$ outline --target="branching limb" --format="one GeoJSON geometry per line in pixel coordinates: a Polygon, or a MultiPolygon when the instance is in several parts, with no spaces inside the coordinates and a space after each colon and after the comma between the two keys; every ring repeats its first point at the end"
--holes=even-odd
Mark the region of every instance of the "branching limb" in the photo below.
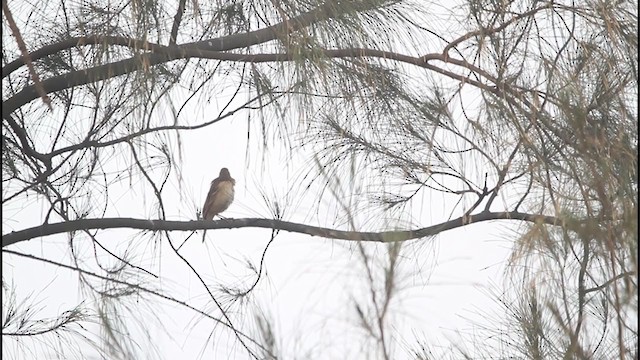
{"type": "Polygon", "coordinates": [[[261,349],[267,351],[262,345],[247,335],[238,330],[233,328],[230,324],[213,316],[208,312],[197,308],[184,301],[175,298],[164,293],[141,286],[137,284],[127,282],[111,277],[107,277],[87,270],[61,263],[48,259],[29,254],[26,254],[10,250],[3,250],[4,253],[10,254],[46,263],[70,270],[78,272],[84,275],[127,286],[162,299],[195,312],[202,316],[228,328],[252,343],[261,349]]]}

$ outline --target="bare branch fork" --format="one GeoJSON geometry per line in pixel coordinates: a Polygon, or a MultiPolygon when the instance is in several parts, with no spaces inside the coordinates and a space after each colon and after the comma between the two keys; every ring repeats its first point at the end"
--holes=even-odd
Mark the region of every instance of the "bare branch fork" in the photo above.
{"type": "Polygon", "coordinates": [[[346,231],[313,226],[274,219],[255,218],[235,219],[184,221],[154,220],[127,218],[104,218],[82,219],[58,223],[46,224],[2,235],[2,247],[39,237],[81,230],[127,228],[154,231],[189,231],[209,229],[256,228],[276,229],[284,231],[340,240],[353,241],[382,242],[393,242],[404,241],[437,235],[441,232],[464,226],[469,224],[493,220],[515,220],[546,224],[566,227],[577,232],[584,226],[583,222],[569,222],[556,217],[517,212],[493,212],[485,211],[475,215],[469,215],[427,227],[411,230],[405,230],[374,232],[366,232],[346,231]]]}

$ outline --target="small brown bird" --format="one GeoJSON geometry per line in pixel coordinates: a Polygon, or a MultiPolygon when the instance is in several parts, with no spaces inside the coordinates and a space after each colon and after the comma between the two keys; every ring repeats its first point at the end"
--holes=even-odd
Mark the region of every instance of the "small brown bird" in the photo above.
{"type": "Polygon", "coordinates": [[[219,177],[213,180],[204,205],[202,214],[204,220],[211,220],[229,207],[234,198],[234,190],[235,180],[231,177],[228,169],[223,167],[220,171],[219,177]]]}

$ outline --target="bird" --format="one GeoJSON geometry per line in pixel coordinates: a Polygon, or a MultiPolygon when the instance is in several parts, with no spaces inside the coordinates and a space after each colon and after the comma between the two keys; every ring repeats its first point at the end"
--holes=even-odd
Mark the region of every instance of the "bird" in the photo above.
{"type": "Polygon", "coordinates": [[[220,171],[219,176],[211,182],[211,185],[203,207],[202,216],[204,220],[212,220],[217,215],[226,210],[234,200],[234,191],[235,179],[231,178],[228,168],[222,168],[220,171]]]}

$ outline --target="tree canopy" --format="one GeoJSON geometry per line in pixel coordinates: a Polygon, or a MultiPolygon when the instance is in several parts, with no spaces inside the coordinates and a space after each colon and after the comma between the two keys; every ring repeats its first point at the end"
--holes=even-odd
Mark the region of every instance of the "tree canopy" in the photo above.
{"type": "MultiPolygon", "coordinates": [[[[447,356],[543,359],[637,359],[637,148],[638,52],[637,3],[628,1],[500,1],[470,0],[449,3],[406,0],[341,0],[91,1],[3,2],[3,104],[2,151],[3,269],[23,261],[45,264],[47,269],[73,275],[87,300],[47,318],[41,318],[32,302],[15,291],[27,285],[11,281],[3,270],[3,346],[3,355],[27,356],[30,342],[43,343],[42,352],[82,358],[93,351],[107,358],[138,358],[151,352],[144,344],[154,337],[143,330],[150,317],[165,321],[153,308],[155,303],[171,304],[210,329],[209,342],[224,337],[240,358],[286,358],[295,356],[279,348],[273,322],[260,316],[250,325],[251,303],[260,302],[259,285],[268,287],[264,254],[283,231],[295,234],[301,244],[313,237],[348,241],[348,252],[358,260],[369,303],[346,303],[364,337],[375,346],[360,353],[372,358],[440,358],[434,347],[394,334],[393,305],[401,295],[402,273],[424,264],[414,249],[452,231],[487,222],[506,225],[511,251],[496,302],[507,314],[503,324],[467,340],[478,350],[457,346],[447,356]],[[246,145],[242,168],[264,187],[251,193],[259,200],[243,201],[245,216],[208,221],[199,219],[203,198],[193,190],[196,175],[209,177],[235,158],[228,153],[233,143],[246,145]],[[195,264],[198,253],[186,253],[182,245],[206,228],[206,242],[229,236],[245,242],[239,231],[254,227],[271,231],[257,261],[248,263],[251,277],[211,275],[195,264]],[[191,299],[171,290],[161,262],[170,257],[189,270],[188,277],[196,280],[205,301],[191,299]]],[[[295,357],[326,357],[298,352],[295,357]]]]}

